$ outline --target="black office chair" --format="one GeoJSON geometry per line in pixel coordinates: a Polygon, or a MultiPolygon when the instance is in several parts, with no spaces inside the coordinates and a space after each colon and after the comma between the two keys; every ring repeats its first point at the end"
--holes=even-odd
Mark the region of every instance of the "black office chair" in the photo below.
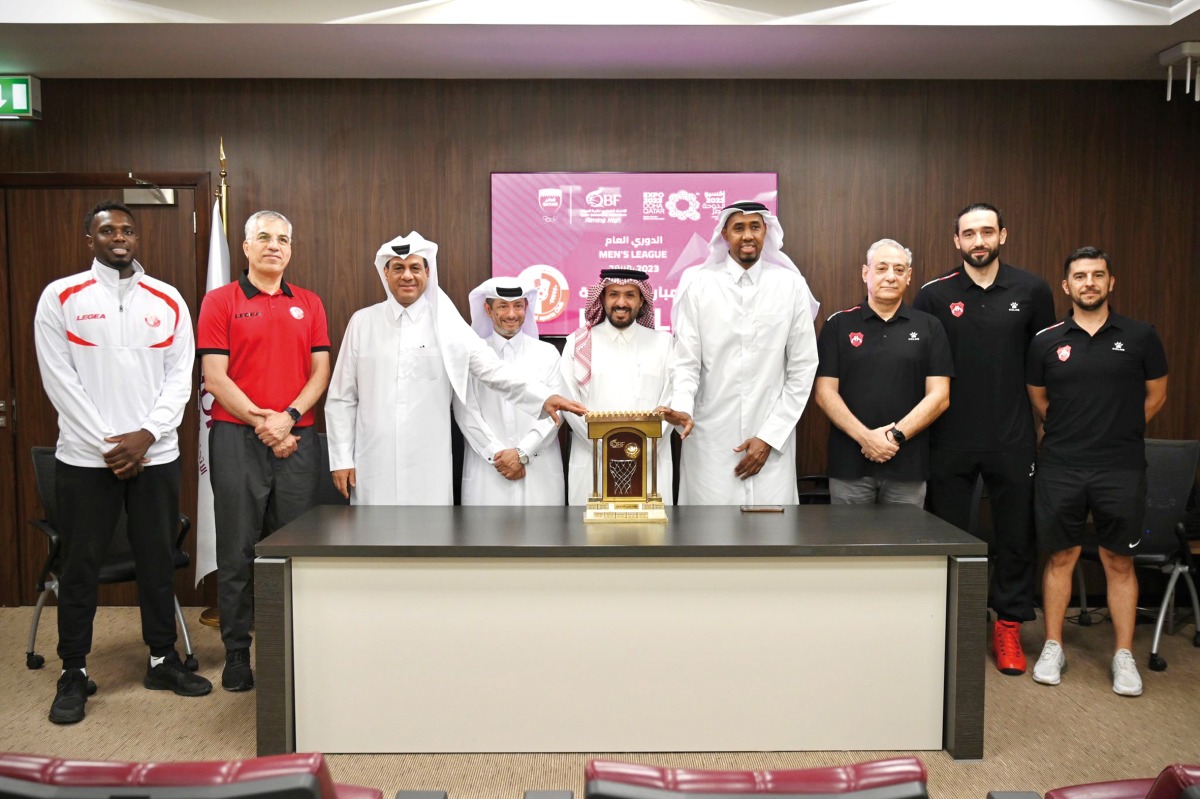
{"type": "MultiPolygon", "coordinates": [[[[1200,441],[1146,439],[1147,477],[1146,517],[1143,526],[1144,533],[1133,559],[1135,567],[1158,570],[1170,576],[1158,613],[1149,661],[1151,671],[1164,671],[1168,664],[1158,653],[1164,622],[1172,611],[1176,588],[1181,576],[1190,594],[1194,624],[1199,625],[1193,640],[1194,646],[1200,647],[1200,600],[1191,574],[1195,569],[1190,549],[1185,522],[1188,512],[1188,500],[1192,493],[1200,460],[1200,441]]],[[[1077,564],[1076,576],[1081,619],[1088,618],[1087,592],[1081,567],[1077,564]]],[[[1080,558],[1099,562],[1098,546],[1093,542],[1084,544],[1080,558]]]]}
{"type": "Polygon", "coordinates": [[[830,504],[829,476],[822,474],[801,475],[797,478],[798,490],[798,504],[802,505],[825,504],[830,504]]]}
{"type": "MultiPolygon", "coordinates": [[[[40,669],[44,664],[46,659],[35,651],[37,634],[41,613],[52,591],[57,597],[62,541],[56,525],[55,452],[54,447],[32,447],[32,455],[38,492],[46,515],[46,519],[30,521],[32,525],[45,534],[48,540],[48,553],[40,574],[37,589],[39,594],[34,610],[26,651],[26,664],[28,669],[40,669]]],[[[100,569],[99,581],[101,585],[136,581],[134,558],[130,550],[126,526],[127,520],[123,511],[100,569]]],[[[191,520],[181,513],[179,532],[174,543],[173,560],[175,570],[187,568],[191,560],[182,546],[191,528],[191,520]]],[[[187,625],[176,595],[174,599],[175,612],[186,655],[184,664],[191,671],[198,670],[198,661],[194,654],[187,625]]]]}
{"type": "Polygon", "coordinates": [[[342,496],[336,488],[331,477],[328,450],[327,435],[319,432],[318,437],[319,455],[317,505],[350,505],[350,500],[342,496]]]}

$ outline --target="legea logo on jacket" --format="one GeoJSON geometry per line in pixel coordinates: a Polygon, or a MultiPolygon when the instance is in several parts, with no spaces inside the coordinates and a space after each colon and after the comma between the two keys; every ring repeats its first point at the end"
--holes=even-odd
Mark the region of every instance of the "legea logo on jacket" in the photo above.
{"type": "Polygon", "coordinates": [[[155,328],[160,327],[161,321],[155,314],[149,314],[144,318],[144,322],[151,328],[155,328]]]}
{"type": "Polygon", "coordinates": [[[106,318],[106,315],[102,313],[94,313],[90,314],[81,314],[76,317],[77,321],[102,320],[106,318]]]}

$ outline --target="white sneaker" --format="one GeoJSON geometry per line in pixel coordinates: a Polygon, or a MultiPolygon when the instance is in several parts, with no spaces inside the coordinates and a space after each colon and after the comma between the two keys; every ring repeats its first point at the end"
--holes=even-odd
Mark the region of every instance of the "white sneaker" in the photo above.
{"type": "Polygon", "coordinates": [[[1058,685],[1061,681],[1061,674],[1067,667],[1065,655],[1059,642],[1049,639],[1045,644],[1040,656],[1033,669],[1032,674],[1034,680],[1039,683],[1049,685],[1058,685]]]}
{"type": "Polygon", "coordinates": [[[1111,667],[1113,679],[1113,692],[1123,696],[1140,696],[1143,691],[1143,684],[1132,653],[1127,649],[1118,649],[1113,659],[1111,667]]]}

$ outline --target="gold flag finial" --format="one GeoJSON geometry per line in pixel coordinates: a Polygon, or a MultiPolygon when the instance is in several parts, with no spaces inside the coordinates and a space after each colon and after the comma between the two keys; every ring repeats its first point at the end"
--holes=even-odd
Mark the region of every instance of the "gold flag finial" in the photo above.
{"type": "Polygon", "coordinates": [[[226,165],[226,157],[223,145],[223,135],[219,140],[220,183],[217,189],[216,194],[220,201],[222,225],[224,229],[226,236],[228,235],[228,218],[227,203],[228,185],[226,181],[227,174],[226,165]]]}

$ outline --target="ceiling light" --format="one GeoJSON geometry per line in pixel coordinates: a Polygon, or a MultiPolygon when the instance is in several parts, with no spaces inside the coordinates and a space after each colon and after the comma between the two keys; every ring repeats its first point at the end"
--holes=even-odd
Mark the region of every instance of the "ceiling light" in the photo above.
{"type": "MultiPolygon", "coordinates": [[[[1200,57],[1200,42],[1182,42],[1181,43],[1160,53],[1159,57],[1160,65],[1167,67],[1167,101],[1171,101],[1174,65],[1181,61],[1185,61],[1185,95],[1193,90],[1193,63],[1195,57],[1200,57]]],[[[1196,67],[1194,100],[1200,103],[1200,63],[1196,67]]]]}

